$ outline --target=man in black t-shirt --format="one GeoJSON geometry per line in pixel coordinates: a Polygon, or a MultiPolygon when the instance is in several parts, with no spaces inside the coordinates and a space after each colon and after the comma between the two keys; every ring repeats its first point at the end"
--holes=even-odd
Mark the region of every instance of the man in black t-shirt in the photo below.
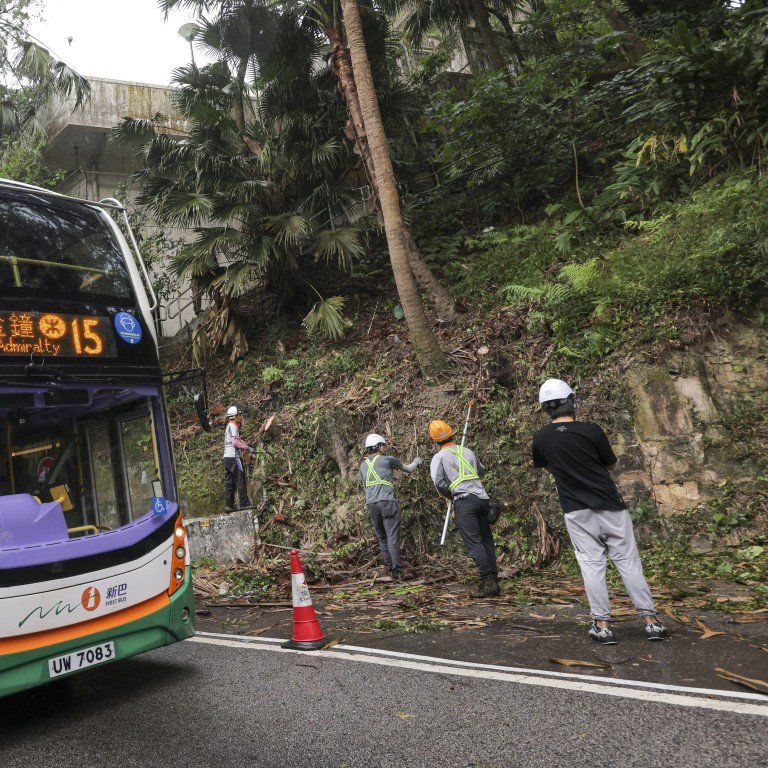
{"type": "Polygon", "coordinates": [[[548,470],[554,476],[569,535],[581,570],[593,622],[588,635],[601,644],[613,644],[617,641],[610,627],[611,610],[606,580],[606,554],[610,557],[620,574],[630,597],[644,622],[648,640],[661,640],[669,635],[659,620],[637,550],[632,523],[624,502],[610,474],[618,461],[603,430],[596,424],[576,421],[575,395],[567,383],[558,379],[549,379],[539,389],[539,403],[553,421],[533,434],[533,466],[548,470]]]}

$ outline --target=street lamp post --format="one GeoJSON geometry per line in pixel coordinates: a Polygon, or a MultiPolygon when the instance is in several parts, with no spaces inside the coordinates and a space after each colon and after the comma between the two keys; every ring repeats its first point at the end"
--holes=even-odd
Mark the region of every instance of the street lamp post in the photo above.
{"type": "Polygon", "coordinates": [[[198,32],[198,28],[196,24],[189,22],[191,23],[186,23],[179,28],[178,34],[189,43],[191,58],[193,66],[196,66],[195,62],[193,46],[192,42],[198,32]]]}

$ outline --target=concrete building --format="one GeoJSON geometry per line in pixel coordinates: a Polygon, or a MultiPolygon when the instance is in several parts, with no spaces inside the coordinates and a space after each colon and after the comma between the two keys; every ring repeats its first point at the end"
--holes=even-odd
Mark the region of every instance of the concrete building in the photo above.
{"type": "MultiPolygon", "coordinates": [[[[74,110],[74,100],[54,99],[38,116],[49,137],[45,155],[46,164],[51,168],[64,171],[65,177],[57,189],[61,193],[95,201],[114,196],[137,168],[136,161],[129,149],[109,140],[109,132],[125,118],[148,119],[156,118],[170,135],[182,137],[184,124],[175,114],[172,99],[172,87],[90,78],[92,96],[88,103],[74,110]]],[[[189,284],[182,285],[172,276],[168,275],[163,263],[153,267],[153,277],[171,281],[171,292],[161,303],[161,331],[164,336],[174,336],[196,315],[189,284]]],[[[169,241],[186,239],[185,230],[165,227],[162,231],[169,241]]],[[[136,236],[152,237],[161,230],[156,224],[149,221],[136,236]]],[[[125,189],[129,206],[136,195],[130,186],[125,189]]]]}

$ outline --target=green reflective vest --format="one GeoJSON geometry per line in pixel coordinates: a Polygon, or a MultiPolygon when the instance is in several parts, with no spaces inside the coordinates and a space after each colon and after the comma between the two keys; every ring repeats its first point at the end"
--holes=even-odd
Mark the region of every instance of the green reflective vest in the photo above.
{"type": "Polygon", "coordinates": [[[367,458],[365,460],[367,467],[365,485],[366,487],[370,487],[378,485],[383,485],[393,487],[393,483],[383,479],[379,476],[374,467],[375,462],[377,457],[372,458],[367,458]]]}
{"type": "Polygon", "coordinates": [[[449,489],[452,493],[458,485],[465,481],[472,480],[480,480],[479,476],[474,468],[464,457],[463,452],[463,448],[459,446],[455,446],[452,448],[444,448],[448,451],[455,455],[458,461],[458,477],[449,485],[449,489]]]}

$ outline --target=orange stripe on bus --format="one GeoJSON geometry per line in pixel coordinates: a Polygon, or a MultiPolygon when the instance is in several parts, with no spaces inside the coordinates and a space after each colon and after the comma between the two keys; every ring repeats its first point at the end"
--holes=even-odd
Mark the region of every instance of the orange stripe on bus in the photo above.
{"type": "Polygon", "coordinates": [[[142,618],[162,609],[171,603],[167,593],[162,593],[154,598],[112,614],[82,622],[72,626],[53,629],[24,636],[0,639],[0,656],[28,651],[69,641],[92,634],[115,628],[142,618]]]}

